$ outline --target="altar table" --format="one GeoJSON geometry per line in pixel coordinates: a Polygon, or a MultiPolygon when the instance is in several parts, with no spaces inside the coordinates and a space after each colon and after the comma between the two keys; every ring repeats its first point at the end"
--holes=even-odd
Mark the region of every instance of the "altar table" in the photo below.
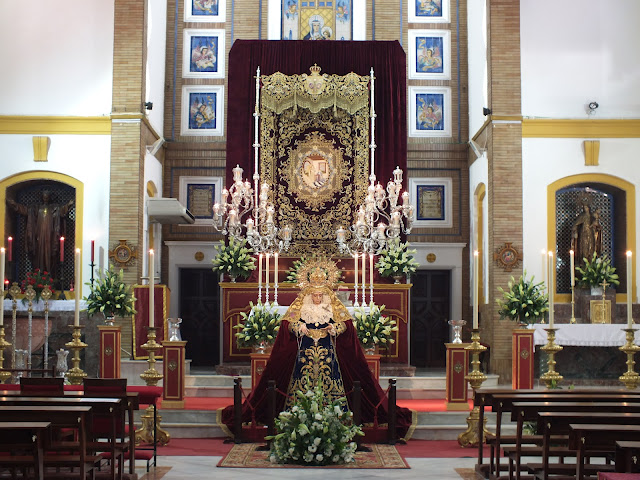
{"type": "MultiPolygon", "coordinates": [[[[555,341],[556,345],[567,346],[613,347],[620,347],[626,343],[626,335],[623,329],[627,327],[627,323],[621,324],[574,324],[556,323],[553,328],[557,328],[555,341]]],[[[535,324],[528,327],[534,330],[534,345],[544,345],[548,342],[546,329],[548,324],[535,324]]],[[[636,334],[635,343],[640,345],[640,335],[636,334]]]]}

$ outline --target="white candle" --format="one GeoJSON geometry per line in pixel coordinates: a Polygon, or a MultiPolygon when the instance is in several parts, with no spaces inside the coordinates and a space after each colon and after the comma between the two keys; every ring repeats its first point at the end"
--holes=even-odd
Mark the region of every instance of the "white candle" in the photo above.
{"type": "Polygon", "coordinates": [[[356,305],[357,307],[358,301],[358,253],[354,254],[354,284],[355,294],[354,305],[356,305]]]}
{"type": "Polygon", "coordinates": [[[154,296],[155,274],[154,253],[153,249],[149,249],[149,257],[148,261],[149,265],[148,269],[149,273],[149,327],[154,328],[155,310],[154,296]]]}
{"type": "Polygon", "coordinates": [[[633,275],[632,268],[632,251],[627,251],[627,307],[627,326],[630,330],[633,326],[632,307],[633,294],[632,289],[632,279],[633,275]]]}
{"type": "Polygon", "coordinates": [[[2,295],[0,297],[0,327],[4,327],[4,288],[5,266],[5,256],[6,254],[4,246],[0,250],[0,281],[3,283],[0,287],[2,295]]]}
{"type": "Polygon", "coordinates": [[[269,269],[270,255],[268,252],[265,256],[265,272],[266,281],[265,279],[266,293],[265,302],[269,301],[268,295],[269,287],[269,269]]]}
{"type": "Polygon", "coordinates": [[[479,274],[478,270],[479,252],[474,250],[473,275],[473,290],[472,294],[473,298],[473,320],[472,329],[478,329],[478,319],[479,309],[478,300],[479,294],[478,290],[479,286],[479,274]]]}
{"type": "Polygon", "coordinates": [[[262,280],[262,263],[263,255],[261,252],[258,256],[258,286],[259,290],[258,297],[258,303],[261,303],[262,280]]]}
{"type": "Polygon", "coordinates": [[[549,328],[554,328],[554,302],[553,297],[554,285],[553,287],[554,279],[554,265],[553,252],[549,250],[548,255],[548,286],[549,308],[549,328]]]}
{"type": "Polygon", "coordinates": [[[276,252],[274,255],[274,264],[275,262],[274,271],[274,283],[276,287],[278,284],[279,256],[278,252],[277,254],[276,252]]]}
{"type": "Polygon", "coordinates": [[[363,253],[362,256],[362,283],[363,301],[363,305],[364,303],[364,296],[366,281],[366,272],[365,253],[363,253]]]}
{"type": "Polygon", "coordinates": [[[81,252],[79,248],[76,248],[75,253],[75,280],[74,289],[75,305],[74,322],[74,326],[79,326],[80,307],[79,309],[81,281],[80,274],[81,252]]]}
{"type": "Polygon", "coordinates": [[[575,287],[575,277],[574,252],[573,250],[570,250],[570,269],[571,287],[575,287]]]}
{"type": "Polygon", "coordinates": [[[370,276],[369,274],[370,280],[370,289],[373,285],[374,269],[374,255],[372,252],[369,256],[369,260],[370,276]]]}

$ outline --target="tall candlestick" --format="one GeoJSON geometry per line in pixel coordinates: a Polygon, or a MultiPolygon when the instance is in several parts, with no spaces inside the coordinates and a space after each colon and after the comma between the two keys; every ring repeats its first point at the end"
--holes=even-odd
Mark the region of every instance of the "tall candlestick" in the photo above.
{"type": "Polygon", "coordinates": [[[0,291],[2,295],[0,295],[0,327],[4,327],[4,287],[5,265],[5,249],[3,246],[0,250],[0,278],[2,281],[2,285],[0,286],[1,290],[0,291]]]}
{"type": "Polygon", "coordinates": [[[633,327],[632,308],[632,301],[633,297],[632,286],[632,279],[633,275],[632,268],[632,252],[627,250],[627,273],[626,271],[627,279],[627,322],[629,330],[633,327]]]}
{"type": "Polygon", "coordinates": [[[549,250],[548,255],[548,286],[549,308],[549,328],[554,328],[554,303],[553,294],[554,288],[553,284],[554,280],[554,263],[553,252],[549,250]]]}
{"type": "Polygon", "coordinates": [[[358,306],[359,305],[358,298],[358,255],[356,252],[354,255],[354,287],[355,293],[354,302],[354,306],[358,306]]]}
{"type": "Polygon", "coordinates": [[[369,273],[370,285],[370,289],[373,285],[374,271],[374,254],[370,252],[369,259],[369,273]]]}
{"type": "Polygon", "coordinates": [[[94,256],[95,244],[95,240],[91,240],[91,262],[93,265],[94,261],[94,256]]]}
{"type": "Polygon", "coordinates": [[[79,303],[80,299],[81,279],[80,274],[81,254],[81,250],[78,248],[76,248],[75,253],[75,266],[74,264],[75,271],[75,282],[74,289],[75,305],[74,326],[79,326],[79,318],[80,312],[79,303]]]}
{"type": "Polygon", "coordinates": [[[478,270],[479,252],[474,250],[473,275],[473,293],[472,291],[473,299],[473,324],[472,322],[473,329],[478,329],[478,323],[479,307],[478,300],[479,294],[478,290],[479,286],[478,270]]]}
{"type": "Polygon", "coordinates": [[[149,314],[149,327],[154,328],[155,312],[154,290],[155,282],[155,273],[154,250],[150,248],[149,253],[148,263],[149,281],[149,308],[148,306],[149,314]]]}
{"type": "Polygon", "coordinates": [[[570,269],[571,287],[575,287],[575,271],[574,258],[575,254],[573,250],[570,250],[570,269]]]}
{"type": "Polygon", "coordinates": [[[278,283],[278,279],[279,261],[279,255],[280,254],[276,253],[274,255],[274,283],[277,287],[278,283]]]}
{"type": "Polygon", "coordinates": [[[12,249],[13,239],[10,235],[8,238],[8,261],[12,261],[12,249]]]}

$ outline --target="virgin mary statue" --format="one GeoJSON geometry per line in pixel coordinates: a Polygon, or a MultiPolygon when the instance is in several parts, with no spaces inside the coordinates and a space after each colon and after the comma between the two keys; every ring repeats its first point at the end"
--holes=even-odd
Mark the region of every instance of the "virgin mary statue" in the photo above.
{"type": "MultiPolygon", "coordinates": [[[[276,395],[276,413],[292,407],[293,393],[299,390],[305,392],[320,384],[328,401],[345,397],[351,409],[353,381],[360,380],[362,388],[361,412],[363,424],[386,424],[388,415],[388,402],[384,392],[370,370],[356,334],[349,312],[332,291],[341,275],[334,262],[327,260],[311,260],[298,273],[300,292],[285,314],[268,363],[257,386],[243,403],[242,422],[247,423],[252,421],[265,424],[267,420],[267,385],[269,380],[275,380],[277,392],[284,393],[276,395]]],[[[397,407],[396,413],[398,438],[405,437],[412,421],[411,410],[397,407]]],[[[233,404],[222,411],[221,423],[228,427],[227,433],[232,435],[233,419],[233,404]]]]}

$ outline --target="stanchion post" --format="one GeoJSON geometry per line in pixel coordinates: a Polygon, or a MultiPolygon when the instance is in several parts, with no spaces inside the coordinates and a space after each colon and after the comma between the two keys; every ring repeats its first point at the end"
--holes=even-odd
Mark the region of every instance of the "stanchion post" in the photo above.
{"type": "Polygon", "coordinates": [[[240,377],[236,377],[234,380],[234,444],[238,444],[242,443],[242,398],[241,385],[242,381],[240,377]]]}
{"type": "Polygon", "coordinates": [[[389,381],[389,389],[388,412],[389,417],[388,422],[388,443],[391,445],[395,445],[396,441],[396,379],[392,377],[389,381]]]}

